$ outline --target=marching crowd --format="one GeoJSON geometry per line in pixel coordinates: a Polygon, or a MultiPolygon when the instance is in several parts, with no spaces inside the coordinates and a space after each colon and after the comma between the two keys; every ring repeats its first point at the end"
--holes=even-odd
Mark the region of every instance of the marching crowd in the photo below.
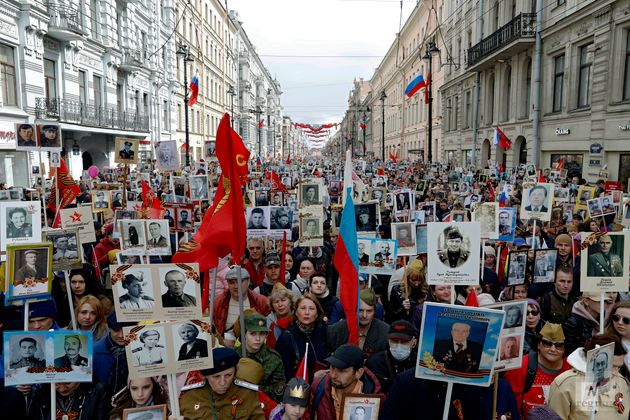
{"type": "MultiPolygon", "coordinates": [[[[440,419],[446,406],[447,383],[415,378],[424,303],[429,302],[464,305],[474,293],[480,305],[527,299],[526,326],[521,367],[494,377],[499,382],[488,387],[454,384],[449,406],[449,419],[627,419],[626,402],[630,369],[630,294],[626,292],[581,292],[580,232],[599,232],[600,270],[617,270],[618,261],[607,254],[607,231],[620,231],[619,214],[589,220],[578,212],[544,222],[518,219],[512,229],[513,241],[488,241],[471,245],[482,248],[478,284],[470,287],[428,284],[427,266],[440,259],[458,265],[453,253],[399,257],[392,275],[359,274],[359,345],[349,344],[349,332],[339,295],[339,274],[333,263],[338,232],[332,218],[328,187],[338,173],[334,161],[327,170],[322,162],[309,162],[309,176],[317,171],[326,186],[322,222],[324,239],[321,246],[300,246],[298,229],[294,227],[284,252],[268,247],[264,237],[248,236],[244,261],[231,261],[228,255],[220,261],[212,311],[215,344],[212,351],[214,368],[179,375],[176,390],[183,419],[342,419],[344,397],[353,394],[383,394],[378,419],[440,419]],[[586,351],[614,342],[613,372],[608,384],[585,406],[576,391],[586,376],[586,351]],[[534,283],[534,248],[557,249],[553,283],[534,283]],[[511,251],[526,251],[524,284],[508,286],[508,261],[511,251]],[[241,342],[240,315],[244,316],[245,342],[241,342]],[[239,288],[242,292],[243,312],[239,309],[239,288]]],[[[170,403],[165,377],[129,378],[122,327],[133,325],[117,319],[108,282],[99,280],[94,266],[86,263],[82,268],[55,275],[51,301],[31,303],[27,314],[19,306],[2,307],[2,331],[21,330],[26,316],[29,331],[71,329],[70,299],[79,330],[93,332],[93,383],[55,383],[56,420],[78,420],[123,419],[123,409],[170,403]],[[67,296],[65,283],[70,282],[71,296],[67,296]]],[[[363,163],[355,172],[365,186],[382,177],[386,192],[412,190],[416,203],[436,202],[434,221],[448,222],[456,211],[464,214],[464,220],[472,220],[470,198],[480,203],[497,201],[504,186],[510,185],[500,205],[519,209],[528,174],[519,168],[503,173],[488,170],[467,174],[445,165],[363,163]]],[[[50,384],[37,384],[10,386],[0,388],[0,413],[10,413],[11,418],[50,419],[50,384]]],[[[101,223],[96,223],[98,242],[93,251],[101,269],[114,262],[120,247],[107,209],[101,223]]],[[[377,238],[392,238],[391,222],[404,218],[386,203],[380,209],[380,223],[376,227],[377,238]]],[[[193,331],[181,330],[183,354],[197,354],[204,350],[193,331]]],[[[559,188],[568,188],[571,195],[588,182],[575,173],[555,181],[559,188]]],[[[24,363],[35,366],[33,343],[19,343],[24,363]]],[[[595,184],[596,196],[606,196],[602,181],[595,184]]],[[[367,418],[364,409],[351,412],[352,419],[367,418]]],[[[157,194],[170,193],[166,184],[156,186],[157,194]]],[[[77,201],[91,199],[86,191],[77,201]]],[[[295,170],[294,181],[301,176],[298,166],[295,170]]],[[[160,262],[170,262],[170,257],[161,257],[160,262]]],[[[471,345],[462,352],[475,351],[471,345]]]]}

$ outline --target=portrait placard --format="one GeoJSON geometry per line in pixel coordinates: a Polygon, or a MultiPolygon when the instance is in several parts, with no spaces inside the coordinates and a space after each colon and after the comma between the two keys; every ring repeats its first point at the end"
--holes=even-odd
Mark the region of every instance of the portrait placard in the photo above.
{"type": "Polygon", "coordinates": [[[480,240],[480,224],[476,222],[464,222],[460,223],[454,222],[446,223],[437,222],[428,224],[428,254],[438,256],[428,263],[428,274],[429,284],[473,285],[479,283],[480,251],[479,246],[480,240]]]}
{"type": "Polygon", "coordinates": [[[416,240],[416,226],[415,222],[402,222],[400,223],[391,223],[391,229],[392,239],[397,240],[398,250],[398,255],[417,255],[416,240]]]}
{"type": "Polygon", "coordinates": [[[300,209],[299,230],[299,246],[303,247],[310,246],[323,246],[323,228],[322,223],[323,219],[322,208],[311,206],[311,207],[300,209]]]}
{"type": "Polygon", "coordinates": [[[61,129],[59,124],[49,123],[44,124],[37,124],[38,144],[42,149],[40,150],[51,151],[60,151],[62,147],[62,142],[61,129]]]}
{"type": "Polygon", "coordinates": [[[123,409],[123,415],[122,420],[167,420],[168,409],[166,404],[157,405],[123,409]]]}
{"type": "Polygon", "coordinates": [[[138,378],[212,368],[213,364],[212,353],[212,340],[210,324],[206,320],[198,319],[194,319],[181,322],[166,322],[128,327],[123,328],[126,354],[130,378],[138,378]]]}
{"type": "Polygon", "coordinates": [[[190,199],[193,201],[197,201],[208,200],[209,195],[208,180],[207,175],[195,175],[190,177],[189,181],[190,195],[190,199]]]}
{"type": "Polygon", "coordinates": [[[270,207],[270,229],[276,233],[281,235],[285,232],[287,233],[287,237],[290,241],[291,235],[291,229],[293,225],[293,212],[290,207],[270,207]]]}
{"type": "Polygon", "coordinates": [[[555,281],[555,276],[557,253],[557,249],[535,249],[534,264],[533,283],[549,283],[555,281]]]}
{"type": "Polygon", "coordinates": [[[78,230],[79,238],[81,244],[96,242],[95,230],[93,220],[93,213],[91,207],[87,206],[80,206],[76,208],[59,209],[62,228],[67,230],[76,229],[78,230]]]}
{"type": "Polygon", "coordinates": [[[498,240],[500,241],[513,242],[514,238],[515,229],[516,223],[516,208],[511,208],[505,207],[503,208],[499,208],[498,214],[499,224],[499,235],[498,240]]]}
{"type": "Polygon", "coordinates": [[[258,206],[246,209],[247,221],[247,229],[250,235],[265,235],[270,225],[270,207],[266,206],[258,206]]]}
{"type": "Polygon", "coordinates": [[[201,297],[200,293],[198,264],[126,264],[111,266],[112,278],[112,289],[117,317],[123,321],[134,322],[150,320],[183,320],[201,317],[201,297]]]}
{"type": "Polygon", "coordinates": [[[52,244],[48,242],[43,243],[34,243],[18,245],[15,244],[7,245],[7,275],[5,280],[6,300],[8,304],[15,304],[26,299],[45,299],[50,297],[52,286],[52,244]]]}
{"type": "Polygon", "coordinates": [[[171,250],[169,226],[169,221],[165,219],[151,219],[144,221],[145,225],[146,239],[146,255],[171,255],[171,250]]]}
{"type": "Polygon", "coordinates": [[[409,211],[413,208],[412,203],[412,199],[411,192],[407,190],[408,191],[402,191],[395,193],[395,197],[394,206],[395,214],[397,217],[407,215],[409,211]]]}
{"type": "Polygon", "coordinates": [[[39,145],[37,140],[37,130],[35,124],[20,123],[16,123],[15,125],[16,145],[15,150],[33,151],[36,150],[39,145]]]}
{"type": "Polygon", "coordinates": [[[487,386],[491,383],[493,366],[497,357],[498,340],[504,322],[505,312],[500,310],[440,304],[431,302],[425,302],[423,312],[415,376],[418,378],[480,386],[487,386]]]}
{"type": "Polygon", "coordinates": [[[524,336],[526,328],[527,300],[517,300],[506,303],[500,303],[488,305],[487,308],[501,310],[505,312],[505,319],[501,330],[499,348],[497,355],[497,359],[494,366],[494,372],[500,372],[520,368],[522,364],[522,359],[524,343],[524,336]]]}
{"type": "Polygon", "coordinates": [[[543,221],[550,221],[551,213],[554,184],[544,183],[539,183],[531,187],[523,189],[523,203],[521,209],[521,220],[528,220],[534,218],[543,221]]]}
{"type": "Polygon", "coordinates": [[[145,254],[146,246],[146,236],[144,220],[123,219],[119,221],[119,231],[121,235],[120,247],[122,252],[128,255],[141,255],[145,254]]]}
{"type": "Polygon", "coordinates": [[[92,201],[92,208],[94,212],[104,211],[106,209],[111,208],[110,191],[103,190],[91,191],[92,201]]]}
{"type": "Polygon", "coordinates": [[[472,215],[472,222],[479,222],[481,227],[481,237],[487,239],[497,239],[499,235],[499,202],[486,202],[478,205],[472,215]]]}
{"type": "Polygon", "coordinates": [[[620,232],[582,232],[581,268],[581,292],[628,292],[628,280],[627,276],[629,268],[630,254],[628,248],[630,244],[627,230],[620,232]]]}
{"type": "Polygon", "coordinates": [[[508,286],[512,286],[522,284],[524,284],[526,275],[526,266],[528,251],[526,250],[524,251],[513,251],[509,253],[508,258],[508,286]]]}
{"type": "Polygon", "coordinates": [[[595,195],[595,187],[590,186],[586,185],[580,185],[577,192],[577,196],[576,205],[581,206],[586,206],[588,200],[592,199],[595,195]]]}
{"type": "Polygon", "coordinates": [[[380,409],[385,399],[385,394],[350,394],[344,394],[341,403],[341,420],[377,420],[380,409]]]}
{"type": "Polygon", "coordinates": [[[305,182],[299,185],[300,208],[311,206],[322,206],[322,186],[321,181],[310,180],[307,182],[305,182]]]}
{"type": "Polygon", "coordinates": [[[5,385],[9,386],[25,384],[63,382],[92,382],[93,355],[93,338],[91,332],[57,330],[59,331],[17,331],[5,332],[3,337],[5,385]]]}
{"type": "Polygon", "coordinates": [[[157,169],[161,172],[174,172],[179,170],[179,154],[177,151],[177,140],[170,140],[168,141],[160,141],[155,145],[156,163],[157,169]]]}
{"type": "Polygon", "coordinates": [[[39,242],[41,239],[41,203],[38,201],[4,201],[0,203],[0,251],[5,251],[8,244],[22,244],[39,242]]]}
{"type": "Polygon", "coordinates": [[[138,156],[139,140],[130,138],[116,137],[115,140],[115,162],[121,164],[137,164],[138,160],[138,156]]]}
{"type": "Polygon", "coordinates": [[[380,215],[378,202],[373,202],[356,204],[354,207],[357,232],[376,232],[376,226],[380,224],[380,215]]]}
{"type": "Polygon", "coordinates": [[[433,201],[429,202],[419,203],[416,203],[416,209],[419,210],[423,210],[425,214],[424,221],[425,223],[436,222],[436,203],[433,201]]]}
{"type": "Polygon", "coordinates": [[[359,262],[359,272],[369,274],[391,274],[396,270],[397,252],[397,244],[395,240],[360,237],[358,238],[359,262]]]}
{"type": "Polygon", "coordinates": [[[82,267],[82,250],[79,237],[78,230],[76,229],[50,230],[44,232],[43,239],[45,241],[51,242],[53,246],[52,257],[52,271],[69,270],[82,267]]]}
{"type": "Polygon", "coordinates": [[[587,403],[597,397],[597,394],[603,393],[613,385],[612,381],[613,369],[614,347],[614,342],[612,342],[588,351],[586,355],[586,368],[584,385],[582,390],[581,401],[587,403]]]}
{"type": "MultiPolygon", "coordinates": [[[[192,231],[194,228],[194,221],[192,218],[193,210],[192,206],[184,205],[178,205],[180,206],[174,207],[175,211],[175,221],[173,231],[192,231]]],[[[165,217],[167,220],[169,218],[165,217]]]]}

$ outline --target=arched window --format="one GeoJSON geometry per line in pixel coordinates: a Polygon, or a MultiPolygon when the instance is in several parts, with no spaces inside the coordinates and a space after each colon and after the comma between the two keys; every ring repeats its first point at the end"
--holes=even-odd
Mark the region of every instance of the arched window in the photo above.
{"type": "Polygon", "coordinates": [[[519,152],[519,159],[518,163],[521,164],[527,164],[527,143],[525,139],[523,138],[520,145],[519,152]]]}

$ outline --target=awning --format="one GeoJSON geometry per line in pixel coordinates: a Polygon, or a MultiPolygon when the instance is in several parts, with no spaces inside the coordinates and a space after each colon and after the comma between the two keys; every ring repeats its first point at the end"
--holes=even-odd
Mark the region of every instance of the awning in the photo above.
{"type": "Polygon", "coordinates": [[[108,128],[85,126],[80,125],[65,123],[60,123],[62,130],[70,130],[82,132],[86,132],[106,134],[110,134],[119,136],[132,137],[142,137],[146,139],[148,132],[141,132],[122,130],[117,129],[113,128],[108,128]]]}

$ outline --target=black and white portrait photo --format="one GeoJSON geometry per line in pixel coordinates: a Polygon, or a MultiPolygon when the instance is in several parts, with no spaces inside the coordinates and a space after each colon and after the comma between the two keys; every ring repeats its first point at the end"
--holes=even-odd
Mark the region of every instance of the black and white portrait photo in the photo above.
{"type": "Polygon", "coordinates": [[[161,298],[163,308],[192,307],[197,306],[197,299],[195,295],[195,289],[197,285],[195,281],[187,279],[185,272],[175,267],[168,269],[160,269],[160,277],[162,280],[161,289],[162,293],[161,298]]]}
{"type": "Polygon", "coordinates": [[[255,203],[257,207],[261,207],[268,206],[269,204],[268,191],[262,190],[258,190],[260,191],[255,191],[255,203]]]}
{"type": "Polygon", "coordinates": [[[176,225],[178,230],[186,231],[187,230],[192,230],[193,228],[192,210],[189,208],[176,208],[176,219],[177,217],[176,225]]]}
{"type": "Polygon", "coordinates": [[[269,227],[270,211],[270,207],[256,207],[252,208],[246,208],[247,216],[247,230],[267,230],[269,227]]]}
{"type": "Polygon", "coordinates": [[[498,224],[499,234],[499,240],[512,242],[514,235],[514,231],[516,220],[515,216],[516,214],[516,209],[512,208],[504,207],[499,209],[498,214],[499,226],[498,224]]]}
{"type": "Polygon", "coordinates": [[[115,137],[115,162],[122,164],[136,164],[138,161],[138,155],[139,139],[133,139],[129,138],[115,137]]]}
{"type": "MultiPolygon", "coordinates": [[[[134,268],[125,272],[121,281],[116,282],[116,289],[118,297],[116,306],[123,310],[144,309],[154,308],[155,303],[155,297],[150,270],[134,268]]],[[[116,298],[116,294],[113,296],[116,298]]]]}
{"type": "Polygon", "coordinates": [[[581,251],[581,270],[582,274],[581,287],[582,291],[594,292],[609,291],[627,291],[627,278],[629,258],[630,253],[627,248],[630,244],[627,230],[619,232],[612,232],[582,233],[582,243],[586,248],[581,251]]]}
{"type": "Polygon", "coordinates": [[[145,230],[147,235],[146,242],[147,254],[152,255],[170,255],[170,245],[169,222],[164,219],[154,219],[145,221],[145,230]]]}
{"type": "Polygon", "coordinates": [[[541,283],[554,282],[555,278],[557,251],[556,249],[535,249],[534,264],[533,283],[541,283]]]}
{"type": "Polygon", "coordinates": [[[155,146],[156,164],[157,169],[162,172],[170,172],[179,170],[179,155],[177,151],[177,140],[171,140],[169,141],[163,141],[157,142],[155,146]]]}
{"type": "Polygon", "coordinates": [[[509,253],[508,262],[508,286],[516,285],[520,284],[524,284],[525,280],[526,270],[527,255],[527,251],[513,251],[509,253]]]}
{"type": "Polygon", "coordinates": [[[420,204],[416,203],[416,209],[419,210],[423,210],[425,214],[425,218],[424,219],[425,223],[435,222],[436,220],[436,205],[435,201],[431,201],[429,202],[425,202],[420,204]]]}
{"type": "Polygon", "coordinates": [[[399,223],[391,223],[392,239],[397,240],[398,246],[398,255],[416,255],[416,227],[414,222],[403,222],[399,223]]]}
{"type": "Polygon", "coordinates": [[[11,335],[9,341],[10,351],[10,355],[4,355],[10,359],[8,364],[10,369],[32,368],[42,368],[46,366],[45,353],[45,341],[43,336],[36,334],[29,335],[28,333],[11,335]]]}
{"type": "Polygon", "coordinates": [[[378,210],[378,203],[374,202],[372,203],[368,203],[356,204],[354,208],[355,210],[355,216],[357,232],[376,232],[376,226],[378,222],[377,218],[378,210]]]}
{"type": "Polygon", "coordinates": [[[110,200],[109,191],[100,190],[91,192],[92,196],[92,207],[94,211],[101,211],[105,209],[110,208],[110,200]]]}
{"type": "Polygon", "coordinates": [[[430,284],[453,284],[458,285],[477,284],[479,271],[481,231],[480,224],[476,222],[451,222],[447,224],[439,223],[427,223],[428,230],[427,234],[428,250],[428,255],[437,255],[437,262],[433,264],[428,264],[428,278],[430,284]]]}
{"type": "Polygon", "coordinates": [[[552,201],[553,195],[554,185],[546,183],[539,183],[523,190],[523,197],[521,211],[521,220],[526,220],[536,218],[542,221],[549,221],[551,216],[552,201]]]}
{"type": "Polygon", "coordinates": [[[581,399],[587,401],[595,397],[599,393],[605,392],[606,387],[612,379],[613,373],[613,361],[615,354],[615,344],[612,342],[609,344],[595,348],[587,352],[586,357],[586,368],[584,384],[584,388],[582,391],[581,399]]]}
{"type": "Polygon", "coordinates": [[[482,238],[491,239],[496,239],[499,235],[499,203],[495,202],[486,202],[478,205],[472,215],[472,220],[480,223],[482,238]]]}
{"type": "Polygon", "coordinates": [[[122,236],[121,245],[121,249],[126,251],[136,249],[143,253],[146,244],[145,225],[143,220],[121,220],[119,228],[122,236]]]}
{"type": "Polygon", "coordinates": [[[82,263],[79,251],[80,250],[79,237],[77,230],[57,230],[53,231],[45,231],[46,240],[51,242],[53,245],[53,254],[52,258],[53,268],[54,271],[63,270],[80,267],[82,263]]]}
{"type": "Polygon", "coordinates": [[[38,124],[37,128],[39,140],[39,146],[43,148],[54,149],[61,149],[62,145],[61,130],[58,124],[51,124],[47,123],[42,125],[38,124]]]}
{"type": "Polygon", "coordinates": [[[358,239],[357,244],[358,242],[358,252],[359,266],[367,266],[370,261],[371,247],[372,241],[369,239],[358,239]]]}
{"type": "Polygon", "coordinates": [[[13,298],[33,297],[50,293],[52,274],[52,244],[29,244],[27,245],[10,245],[7,249],[7,259],[9,263],[8,278],[12,280],[10,289],[8,295],[13,298]]]}
{"type": "Polygon", "coordinates": [[[151,325],[145,327],[138,335],[137,340],[130,344],[131,348],[131,364],[135,367],[140,367],[167,363],[166,343],[165,342],[164,330],[163,326],[151,325]]]}
{"type": "Polygon", "coordinates": [[[180,324],[176,324],[172,326],[174,342],[174,348],[177,353],[177,360],[179,361],[203,358],[208,357],[209,353],[208,348],[208,341],[204,338],[207,334],[201,332],[198,326],[191,322],[185,322],[180,324]]]}
{"type": "Polygon", "coordinates": [[[300,199],[302,207],[318,205],[322,205],[322,200],[320,188],[322,186],[318,183],[303,183],[300,187],[300,199]]]}
{"type": "Polygon", "coordinates": [[[292,210],[288,207],[270,207],[270,228],[273,230],[288,230],[292,228],[293,220],[293,215],[292,210]]]}
{"type": "Polygon", "coordinates": [[[399,214],[406,212],[412,209],[411,191],[401,191],[403,192],[396,193],[395,206],[394,208],[396,213],[399,214]]]}
{"type": "Polygon", "coordinates": [[[600,202],[599,198],[595,198],[587,201],[587,206],[590,217],[591,218],[602,216],[602,211],[600,202]]]}
{"type": "Polygon", "coordinates": [[[190,177],[190,196],[191,200],[196,201],[207,200],[209,192],[208,189],[208,179],[207,175],[197,175],[190,177]]]}
{"type": "Polygon", "coordinates": [[[306,239],[317,237],[322,235],[321,232],[321,227],[320,225],[321,219],[313,217],[306,217],[301,219],[301,223],[300,228],[301,235],[300,236],[306,239]]]}
{"type": "Polygon", "coordinates": [[[524,305],[520,302],[513,304],[506,304],[502,307],[506,314],[503,327],[505,329],[507,329],[523,327],[523,323],[525,319],[525,315],[523,309],[524,305]]]}
{"type": "Polygon", "coordinates": [[[12,239],[29,238],[33,236],[33,223],[35,215],[30,213],[24,206],[18,206],[14,207],[6,206],[4,210],[5,219],[6,239],[12,239]]]}

